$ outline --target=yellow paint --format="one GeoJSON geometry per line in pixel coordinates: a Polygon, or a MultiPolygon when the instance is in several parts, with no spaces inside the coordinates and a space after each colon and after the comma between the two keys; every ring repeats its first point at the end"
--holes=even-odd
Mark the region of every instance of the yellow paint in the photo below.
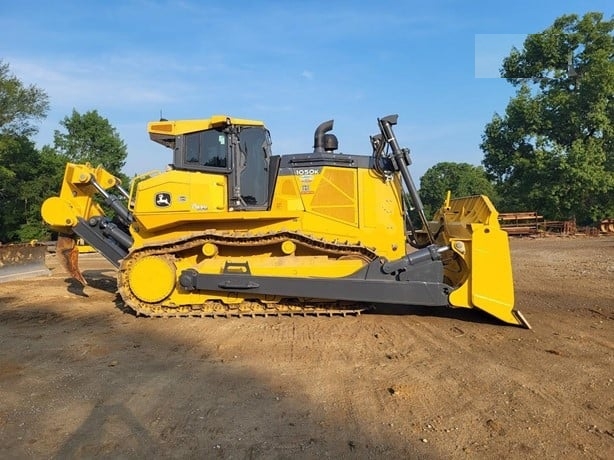
{"type": "Polygon", "coordinates": [[[519,319],[513,314],[514,300],[513,277],[508,237],[507,233],[500,229],[497,212],[488,198],[483,195],[449,200],[443,208],[435,215],[435,220],[443,219],[445,227],[440,243],[449,244],[457,256],[455,260],[444,266],[445,276],[451,280],[456,288],[449,296],[450,304],[455,307],[478,308],[505,322],[520,325],[519,319]]]}
{"type": "Polygon", "coordinates": [[[265,126],[262,121],[251,120],[231,117],[224,115],[214,115],[208,119],[182,120],[148,122],[147,128],[148,132],[154,134],[163,134],[173,136],[194,132],[206,130],[218,127],[223,127],[227,125],[256,126],[265,126]]]}
{"type": "Polygon", "coordinates": [[[310,182],[313,193],[301,195],[300,189],[301,178],[295,175],[278,176],[270,210],[254,211],[233,211],[227,208],[227,179],[225,175],[174,170],[164,172],[138,182],[132,208],[139,231],[133,232],[134,248],[152,244],[179,240],[214,228],[218,232],[258,234],[286,231],[297,232],[330,241],[345,242],[372,247],[380,256],[392,259],[400,256],[393,248],[405,247],[403,216],[400,206],[400,183],[396,181],[383,182],[368,170],[343,168],[326,166],[319,175],[313,177],[310,182]],[[163,192],[170,195],[170,205],[163,207],[156,206],[156,195],[163,192]],[[340,179],[339,184],[334,183],[334,179],[340,179]]]}
{"type": "Polygon", "coordinates": [[[176,282],[175,275],[175,268],[172,263],[161,257],[152,256],[148,256],[137,260],[132,266],[128,275],[128,280],[130,288],[136,297],[146,302],[157,302],[166,298],[173,290],[176,282]]]}
{"type": "Polygon", "coordinates": [[[296,244],[289,240],[285,240],[282,244],[281,248],[283,253],[287,255],[289,255],[294,254],[294,253],[296,249],[296,244]]]}
{"type": "Polygon", "coordinates": [[[138,182],[133,197],[132,210],[142,229],[154,232],[158,232],[162,229],[170,227],[179,227],[184,224],[201,220],[212,220],[212,214],[227,212],[227,179],[224,175],[208,173],[198,173],[186,171],[170,170],[138,182]],[[163,207],[158,205],[155,197],[160,193],[168,194],[170,201],[169,205],[163,207]]]}
{"type": "Polygon", "coordinates": [[[104,188],[108,189],[121,182],[101,166],[94,168],[89,163],[83,164],[67,163],[59,197],[51,197],[44,202],[41,211],[44,220],[50,225],[52,229],[61,233],[69,233],[71,228],[78,223],[77,216],[87,220],[91,217],[104,215],[102,208],[92,199],[96,192],[95,188],[87,183],[93,178],[104,188]]]}
{"type": "Polygon", "coordinates": [[[212,257],[218,254],[218,249],[216,245],[212,243],[205,243],[202,248],[202,253],[207,257],[212,257]]]}

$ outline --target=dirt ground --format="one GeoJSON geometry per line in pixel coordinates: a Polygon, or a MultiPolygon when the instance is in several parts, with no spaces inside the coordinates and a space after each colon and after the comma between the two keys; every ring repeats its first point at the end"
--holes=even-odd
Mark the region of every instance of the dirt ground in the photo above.
{"type": "Polygon", "coordinates": [[[517,305],[533,327],[532,331],[500,324],[474,311],[443,309],[380,309],[377,313],[345,318],[294,317],[235,319],[148,319],[125,312],[115,293],[114,270],[98,255],[86,255],[80,263],[91,285],[81,291],[56,267],[51,276],[0,284],[0,458],[293,458],[581,458],[614,459],[614,237],[513,239],[512,243],[517,305]]]}

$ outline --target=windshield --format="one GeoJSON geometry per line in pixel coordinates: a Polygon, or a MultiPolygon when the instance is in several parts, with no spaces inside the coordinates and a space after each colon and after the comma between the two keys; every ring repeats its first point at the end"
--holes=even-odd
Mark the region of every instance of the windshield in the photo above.
{"type": "Polygon", "coordinates": [[[227,168],[227,153],[228,149],[227,134],[221,131],[215,130],[208,130],[195,133],[187,134],[185,137],[186,153],[185,160],[187,165],[197,165],[209,167],[214,167],[227,168]]]}

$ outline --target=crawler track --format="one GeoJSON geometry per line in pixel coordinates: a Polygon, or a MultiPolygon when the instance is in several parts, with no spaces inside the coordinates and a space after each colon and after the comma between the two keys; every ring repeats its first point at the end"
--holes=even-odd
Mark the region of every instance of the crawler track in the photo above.
{"type": "Polygon", "coordinates": [[[289,232],[249,236],[211,232],[184,240],[162,245],[152,245],[133,251],[123,260],[118,273],[118,289],[124,303],[140,315],[154,317],[220,317],[315,316],[338,316],[357,315],[373,307],[369,304],[361,304],[342,302],[325,302],[313,299],[279,298],[271,300],[247,298],[235,303],[225,303],[220,300],[208,300],[202,303],[194,304],[189,302],[189,294],[185,295],[186,302],[171,302],[168,298],[158,302],[146,302],[134,295],[129,285],[128,276],[132,266],[141,258],[151,256],[164,256],[171,264],[182,258],[182,253],[197,249],[207,243],[211,243],[224,247],[243,247],[248,248],[277,244],[288,240],[321,254],[341,258],[359,258],[367,263],[375,258],[376,254],[368,248],[346,242],[328,242],[313,239],[301,234],[289,232]]]}
{"type": "Polygon", "coordinates": [[[246,301],[236,304],[229,305],[219,301],[209,301],[203,304],[175,307],[141,308],[135,311],[140,315],[151,317],[190,317],[213,318],[230,318],[284,316],[313,316],[317,317],[348,316],[357,316],[374,307],[367,305],[358,308],[349,306],[345,308],[340,307],[336,304],[332,307],[328,307],[305,304],[276,303],[272,306],[256,301],[246,301]]]}

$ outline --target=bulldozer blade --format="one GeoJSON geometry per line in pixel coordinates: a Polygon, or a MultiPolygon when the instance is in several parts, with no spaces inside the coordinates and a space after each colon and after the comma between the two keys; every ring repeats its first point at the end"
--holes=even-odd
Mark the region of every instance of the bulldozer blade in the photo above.
{"type": "Polygon", "coordinates": [[[79,251],[75,240],[71,236],[59,235],[56,245],[56,254],[61,265],[70,275],[84,286],[88,284],[79,269],[78,263],[79,251]]]}
{"type": "Polygon", "coordinates": [[[443,218],[445,228],[444,235],[451,247],[463,260],[460,271],[457,265],[452,264],[446,273],[449,279],[456,279],[457,287],[449,296],[451,307],[476,308],[506,323],[531,328],[529,324],[521,313],[515,310],[514,286],[508,233],[501,229],[498,220],[498,214],[491,201],[485,196],[478,195],[447,200],[444,206],[435,217],[436,222],[443,218]]]}
{"type": "Polygon", "coordinates": [[[47,252],[47,248],[45,245],[36,243],[29,243],[27,244],[13,244],[0,246],[0,282],[6,282],[25,278],[48,275],[51,273],[45,264],[45,256],[47,252]]]}

